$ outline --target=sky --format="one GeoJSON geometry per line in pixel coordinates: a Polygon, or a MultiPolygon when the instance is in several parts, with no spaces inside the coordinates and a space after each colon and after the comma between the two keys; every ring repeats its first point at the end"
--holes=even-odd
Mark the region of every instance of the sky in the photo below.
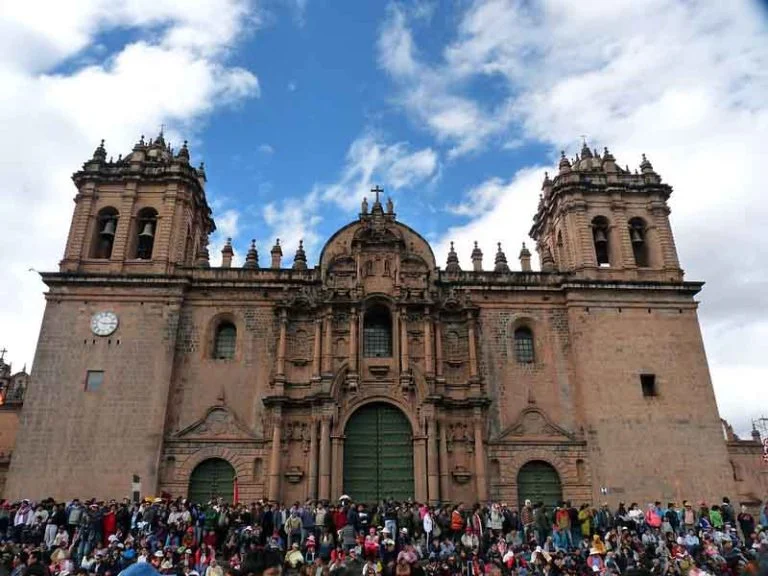
{"type": "Polygon", "coordinates": [[[545,169],[554,172],[561,149],[573,157],[585,137],[592,147],[608,146],[620,165],[638,166],[643,152],[674,191],[671,200],[673,230],[686,279],[706,281],[699,313],[720,412],[743,435],[749,433],[752,419],[768,415],[768,243],[764,169],[768,164],[768,13],[764,4],[715,0],[580,0],[455,0],[406,2],[343,0],[85,0],[0,0],[0,202],[0,346],[17,369],[32,363],[44,305],[44,287],[37,272],[55,270],[63,254],[76,192],[70,178],[104,138],[109,157],[128,153],[140,136],[155,137],[161,128],[176,147],[188,139],[193,163],[206,162],[207,192],[218,228],[210,244],[214,266],[226,237],[232,237],[238,264],[254,238],[263,264],[276,237],[280,237],[288,264],[301,238],[312,266],[326,238],[357,215],[361,199],[377,183],[392,197],[399,219],[415,227],[432,243],[442,266],[451,240],[466,268],[474,240],[484,250],[486,267],[491,267],[497,241],[502,243],[513,269],[536,207],[545,169]]]}

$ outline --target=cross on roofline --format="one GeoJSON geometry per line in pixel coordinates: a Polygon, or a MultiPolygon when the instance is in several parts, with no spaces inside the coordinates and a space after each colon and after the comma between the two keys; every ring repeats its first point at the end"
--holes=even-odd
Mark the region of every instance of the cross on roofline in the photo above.
{"type": "Polygon", "coordinates": [[[1,350],[0,348],[0,361],[3,361],[4,359],[5,354],[7,353],[7,349],[6,348],[2,348],[1,350]]]}
{"type": "Polygon", "coordinates": [[[371,189],[371,192],[375,193],[376,197],[375,203],[379,203],[379,194],[384,191],[384,190],[377,185],[375,187],[371,189]]]}

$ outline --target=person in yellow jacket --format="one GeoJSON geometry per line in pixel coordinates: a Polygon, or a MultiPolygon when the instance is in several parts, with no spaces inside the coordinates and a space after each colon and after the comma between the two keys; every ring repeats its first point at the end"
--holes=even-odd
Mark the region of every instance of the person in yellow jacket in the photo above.
{"type": "Polygon", "coordinates": [[[581,533],[583,538],[589,538],[591,534],[591,530],[592,516],[591,511],[588,504],[582,504],[580,509],[578,515],[579,522],[581,526],[581,533]]]}

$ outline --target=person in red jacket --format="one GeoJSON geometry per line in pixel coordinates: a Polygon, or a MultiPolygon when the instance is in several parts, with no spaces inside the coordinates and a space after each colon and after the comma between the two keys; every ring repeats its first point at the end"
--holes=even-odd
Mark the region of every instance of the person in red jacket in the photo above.
{"type": "Polygon", "coordinates": [[[102,530],[104,545],[108,545],[110,536],[115,535],[117,530],[116,511],[116,505],[110,505],[109,510],[102,516],[102,530]]]}

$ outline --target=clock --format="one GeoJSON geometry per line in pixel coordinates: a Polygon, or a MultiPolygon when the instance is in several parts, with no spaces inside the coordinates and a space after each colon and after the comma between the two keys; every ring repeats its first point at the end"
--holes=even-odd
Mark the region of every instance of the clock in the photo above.
{"type": "Polygon", "coordinates": [[[115,332],[118,326],[118,317],[114,312],[108,311],[102,311],[93,315],[91,319],[91,329],[94,334],[98,336],[108,336],[115,332]]]}

